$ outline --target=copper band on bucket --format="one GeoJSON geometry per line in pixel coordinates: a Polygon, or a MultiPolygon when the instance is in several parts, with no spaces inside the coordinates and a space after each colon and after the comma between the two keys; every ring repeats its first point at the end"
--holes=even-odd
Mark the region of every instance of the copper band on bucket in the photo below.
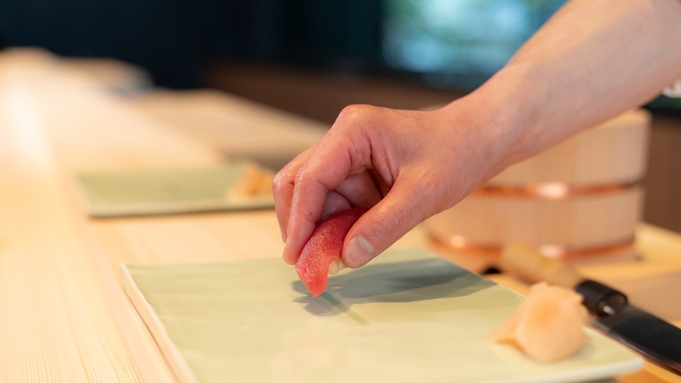
{"type": "Polygon", "coordinates": [[[493,185],[487,185],[476,188],[471,194],[477,196],[508,197],[517,198],[560,199],[566,199],[584,196],[588,196],[617,193],[630,190],[641,184],[640,180],[632,182],[592,186],[573,186],[568,184],[557,182],[538,183],[521,186],[493,185]]]}

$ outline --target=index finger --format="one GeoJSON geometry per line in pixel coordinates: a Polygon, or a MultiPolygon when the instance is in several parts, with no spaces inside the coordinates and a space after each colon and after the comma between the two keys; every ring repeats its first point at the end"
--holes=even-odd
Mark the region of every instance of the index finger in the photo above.
{"type": "Polygon", "coordinates": [[[301,167],[308,159],[316,146],[315,144],[298,155],[288,164],[277,173],[273,181],[272,189],[275,202],[275,209],[278,222],[280,229],[283,242],[287,242],[287,229],[289,218],[294,185],[295,176],[301,167]]]}
{"type": "Polygon", "coordinates": [[[336,187],[348,177],[363,170],[369,165],[365,160],[371,156],[357,155],[356,150],[357,146],[366,146],[359,143],[350,144],[346,136],[341,137],[335,136],[317,146],[306,162],[299,170],[295,177],[289,217],[287,228],[287,240],[284,252],[284,260],[288,263],[295,263],[304,245],[309,238],[321,216],[325,203],[327,194],[336,187]]]}

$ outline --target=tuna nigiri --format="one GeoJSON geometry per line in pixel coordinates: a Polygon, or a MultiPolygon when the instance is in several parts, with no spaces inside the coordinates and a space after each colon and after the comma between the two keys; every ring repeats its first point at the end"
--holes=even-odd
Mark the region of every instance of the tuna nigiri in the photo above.
{"type": "Polygon", "coordinates": [[[363,208],[353,208],[332,215],[318,225],[305,245],[297,262],[295,268],[301,281],[302,281],[315,298],[326,290],[329,272],[336,272],[341,264],[340,258],[344,240],[351,227],[369,209],[363,208]]]}

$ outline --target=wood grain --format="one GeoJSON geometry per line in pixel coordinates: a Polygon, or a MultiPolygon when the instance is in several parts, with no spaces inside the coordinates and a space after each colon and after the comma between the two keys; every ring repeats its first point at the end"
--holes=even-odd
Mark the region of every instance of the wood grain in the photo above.
{"type": "Polygon", "coordinates": [[[35,91],[44,79],[41,75],[42,57],[28,62],[38,68],[13,65],[12,57],[0,65],[0,150],[0,173],[3,180],[0,197],[3,202],[3,213],[0,217],[0,235],[3,239],[0,272],[0,311],[3,315],[0,337],[3,346],[0,352],[0,381],[52,382],[56,381],[83,382],[110,382],[117,381],[140,382],[172,381],[172,377],[163,362],[150,346],[150,338],[131,311],[130,306],[116,284],[110,269],[101,267],[84,237],[82,217],[74,210],[55,163],[35,91]]]}
{"type": "MultiPolygon", "coordinates": [[[[274,211],[265,211],[126,219],[90,220],[78,203],[71,179],[76,171],[194,166],[216,163],[223,159],[221,150],[200,137],[168,124],[161,118],[101,90],[101,84],[44,53],[4,52],[0,57],[0,176],[3,182],[0,192],[2,211],[0,218],[0,331],[0,381],[23,382],[173,382],[174,378],[145,327],[120,288],[119,262],[142,263],[203,262],[281,256],[282,245],[274,211]]],[[[597,273],[602,280],[628,292],[627,285],[681,272],[681,237],[646,225],[638,228],[638,249],[645,254],[642,261],[602,265],[585,265],[578,270],[589,277],[597,273]]],[[[452,259],[464,257],[436,247],[426,239],[420,227],[400,240],[396,246],[410,246],[435,250],[452,259]]],[[[644,302],[652,295],[664,295],[666,285],[658,289],[644,290],[637,299],[644,302]]],[[[644,373],[671,382],[675,379],[647,365],[644,373]]],[[[213,105],[215,116],[224,112],[228,97],[213,105]]],[[[681,319],[681,307],[664,314],[668,319],[681,319]]],[[[498,275],[497,280],[513,285],[512,278],[498,275]]],[[[526,286],[515,281],[515,288],[521,291],[526,286]]],[[[211,134],[221,135],[217,123],[211,134]]],[[[182,103],[172,101],[173,107],[181,107],[182,103]]],[[[232,133],[227,132],[222,139],[227,140],[232,133]]]]}
{"type": "Polygon", "coordinates": [[[184,92],[154,91],[127,101],[131,108],[151,117],[171,129],[210,145],[226,156],[233,158],[246,158],[255,160],[274,169],[279,169],[300,153],[318,141],[326,132],[330,126],[316,121],[262,105],[258,105],[235,96],[216,91],[206,90],[194,90],[184,92]]]}
{"type": "Polygon", "coordinates": [[[489,181],[488,185],[523,185],[549,182],[577,186],[624,184],[642,180],[646,173],[648,142],[651,120],[651,113],[641,109],[635,109],[622,114],[592,128],[575,135],[560,143],[532,157],[511,166],[489,181]]]}
{"type": "Polygon", "coordinates": [[[576,252],[615,246],[632,241],[636,224],[641,220],[644,191],[639,184],[645,175],[647,154],[647,139],[650,128],[650,113],[642,110],[632,110],[576,135],[535,156],[509,167],[455,206],[429,219],[426,224],[431,234],[444,243],[466,242],[474,246],[500,248],[509,243],[520,242],[536,246],[566,248],[576,252]]]}

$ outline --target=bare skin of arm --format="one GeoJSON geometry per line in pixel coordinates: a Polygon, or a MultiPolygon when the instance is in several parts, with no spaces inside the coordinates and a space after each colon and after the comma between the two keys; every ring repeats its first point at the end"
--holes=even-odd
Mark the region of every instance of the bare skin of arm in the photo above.
{"type": "Polygon", "coordinates": [[[286,245],[283,256],[286,262],[293,264],[319,220],[335,212],[355,206],[372,208],[352,227],[346,238],[342,254],[343,263],[351,267],[361,267],[423,220],[456,204],[479,185],[513,163],[537,153],[575,133],[648,101],[681,75],[681,0],[572,0],[554,15],[516,54],[507,65],[476,91],[436,111],[405,111],[362,105],[349,106],[343,110],[330,130],[317,144],[301,154],[276,175],[274,185],[277,216],[286,245]]]}

